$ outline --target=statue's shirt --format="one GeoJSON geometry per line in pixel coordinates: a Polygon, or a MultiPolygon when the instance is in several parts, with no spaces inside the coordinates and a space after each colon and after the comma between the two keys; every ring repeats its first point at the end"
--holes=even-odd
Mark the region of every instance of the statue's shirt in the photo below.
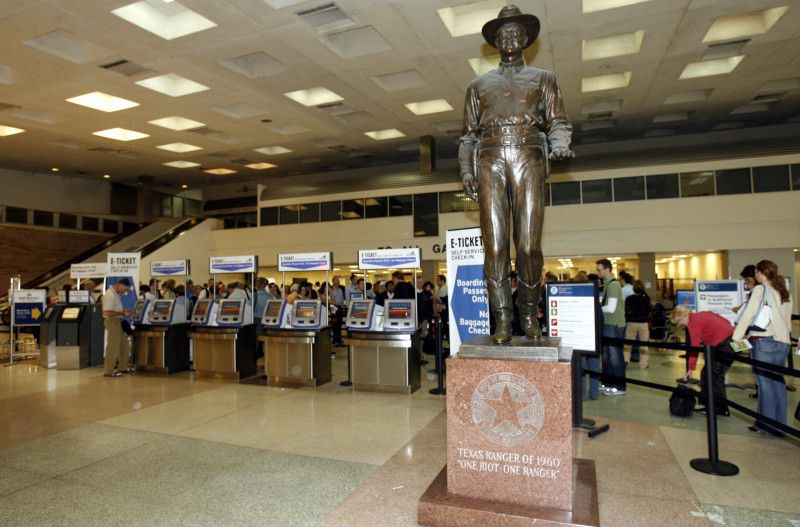
{"type": "Polygon", "coordinates": [[[479,76],[470,83],[467,92],[464,116],[464,127],[462,143],[475,143],[479,140],[481,131],[495,127],[524,125],[536,127],[547,136],[551,147],[570,147],[572,128],[564,108],[563,99],[554,74],[549,71],[527,66],[522,60],[512,63],[501,63],[499,68],[479,76]]]}

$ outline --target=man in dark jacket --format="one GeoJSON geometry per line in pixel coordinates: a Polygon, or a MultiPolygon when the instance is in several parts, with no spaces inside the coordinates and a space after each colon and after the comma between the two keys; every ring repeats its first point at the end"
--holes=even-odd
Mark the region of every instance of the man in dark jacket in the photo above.
{"type": "Polygon", "coordinates": [[[410,283],[404,281],[404,275],[402,271],[394,271],[392,275],[392,280],[394,284],[394,296],[391,298],[398,299],[416,299],[415,287],[410,283]]]}

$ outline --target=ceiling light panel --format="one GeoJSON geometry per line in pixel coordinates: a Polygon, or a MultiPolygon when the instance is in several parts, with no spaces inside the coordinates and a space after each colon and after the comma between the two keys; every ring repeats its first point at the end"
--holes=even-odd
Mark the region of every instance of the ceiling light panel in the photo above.
{"type": "Polygon", "coordinates": [[[752,113],[765,112],[769,110],[771,106],[769,103],[751,103],[736,107],[729,113],[732,115],[748,114],[752,113]]]}
{"type": "Polygon", "coordinates": [[[385,130],[365,132],[365,135],[375,140],[385,140],[403,137],[406,135],[400,131],[396,129],[387,129],[385,130]]]}
{"type": "Polygon", "coordinates": [[[734,70],[744,57],[743,55],[726,58],[690,63],[684,69],[679,78],[680,80],[727,74],[734,70]]]}
{"type": "Polygon", "coordinates": [[[270,163],[263,162],[259,162],[257,163],[253,163],[245,165],[248,169],[249,168],[256,170],[262,170],[269,169],[277,167],[278,166],[270,163]]]}
{"type": "Polygon", "coordinates": [[[289,123],[281,125],[272,125],[267,127],[267,129],[282,135],[286,136],[290,135],[294,135],[311,131],[310,129],[301,125],[294,123],[289,123]]]}
{"type": "Polygon", "coordinates": [[[196,82],[176,74],[171,73],[136,81],[137,85],[174,97],[179,97],[207,90],[209,87],[196,82]]]}
{"type": "Polygon", "coordinates": [[[690,115],[689,112],[672,112],[670,113],[662,114],[655,116],[652,122],[655,124],[673,122],[685,121],[689,120],[690,115]]]}
{"type": "Polygon", "coordinates": [[[238,103],[227,106],[212,108],[217,112],[236,119],[240,119],[259,115],[265,113],[265,111],[261,109],[245,103],[238,103]]]}
{"type": "Polygon", "coordinates": [[[335,102],[344,101],[343,97],[324,87],[317,87],[313,88],[286,93],[283,95],[305,106],[310,107],[333,103],[335,102]]]}
{"type": "Polygon", "coordinates": [[[112,51],[66,31],[60,29],[23,41],[24,44],[31,47],[77,64],[82,64],[92,62],[110,55],[112,51]]]}
{"type": "Polygon", "coordinates": [[[668,95],[664,102],[665,105],[678,104],[682,104],[703,101],[707,99],[713,91],[713,89],[703,89],[699,90],[695,90],[675,93],[668,95]]]}
{"type": "Polygon", "coordinates": [[[581,131],[591,131],[605,129],[613,128],[615,125],[615,121],[612,119],[602,119],[604,120],[589,121],[581,125],[581,131]]]}
{"type": "Polygon", "coordinates": [[[18,128],[4,125],[0,125],[0,137],[10,136],[24,132],[26,130],[18,128]]]}
{"type": "Polygon", "coordinates": [[[151,124],[176,131],[180,131],[189,130],[205,126],[205,124],[194,120],[178,116],[172,116],[159,119],[148,121],[151,124]]]}
{"type": "Polygon", "coordinates": [[[631,77],[631,71],[621,73],[602,75],[599,76],[583,78],[581,90],[584,93],[608,90],[613,89],[623,88],[629,85],[631,77]]]}
{"type": "Polygon", "coordinates": [[[219,64],[239,74],[251,79],[259,78],[287,70],[285,65],[271,56],[261,51],[259,51],[228,59],[219,61],[219,64]]]}
{"type": "Polygon", "coordinates": [[[404,105],[406,108],[417,116],[452,111],[453,107],[444,99],[437,99],[435,100],[430,100],[426,101],[409,103],[404,105]]]}
{"type": "Polygon", "coordinates": [[[138,103],[125,99],[113,96],[99,91],[89,93],[67,99],[65,101],[75,104],[101,111],[109,113],[131,108],[139,105],[138,103]]]}
{"type": "Polygon", "coordinates": [[[443,23],[452,37],[458,37],[480,33],[482,28],[485,23],[495,18],[502,5],[495,1],[485,1],[453,7],[442,8],[436,11],[443,23]]]}
{"type": "Polygon", "coordinates": [[[93,135],[120,141],[129,141],[141,139],[148,137],[150,135],[136,131],[120,128],[112,128],[110,129],[94,132],[93,135]]]}
{"type": "Polygon", "coordinates": [[[174,161],[163,163],[163,165],[182,169],[196,167],[200,166],[200,164],[195,162],[181,160],[174,161]]]}
{"type": "Polygon", "coordinates": [[[734,41],[710,44],[699,60],[703,61],[706,60],[724,58],[743,54],[744,47],[750,42],[750,39],[743,39],[734,41]]]}
{"type": "Polygon", "coordinates": [[[728,40],[763,34],[769,31],[785,13],[789,6],[781,6],[753,12],[724,16],[716,19],[707,32],[702,41],[704,43],[728,40]]]}
{"type": "Polygon", "coordinates": [[[630,6],[651,1],[652,0],[582,0],[582,11],[584,14],[594,12],[617,8],[630,6]]]}
{"type": "Polygon", "coordinates": [[[484,74],[498,67],[501,58],[499,54],[497,55],[492,55],[485,57],[478,57],[470,59],[467,61],[473,71],[479,76],[484,74]]]}
{"type": "Polygon", "coordinates": [[[371,26],[366,26],[336,33],[325,36],[322,40],[325,45],[332,51],[340,57],[344,59],[351,59],[366,55],[391,51],[394,49],[386,39],[371,26]]]}
{"type": "Polygon", "coordinates": [[[281,146],[268,146],[259,148],[253,150],[257,152],[266,155],[278,155],[282,154],[291,153],[292,150],[285,148],[281,146]]]}
{"type": "Polygon", "coordinates": [[[156,146],[160,149],[178,153],[184,153],[200,150],[203,148],[194,145],[183,143],[178,142],[156,146]]]}
{"type": "Polygon", "coordinates": [[[112,13],[121,18],[166,40],[170,40],[209,29],[217,26],[217,24],[177,2],[153,1],[146,1],[142,0],[111,11],[112,13]]]}
{"type": "Polygon", "coordinates": [[[587,115],[595,113],[614,112],[621,110],[622,100],[618,98],[617,100],[601,101],[593,103],[588,103],[581,106],[580,114],[587,115]]]}
{"type": "Polygon", "coordinates": [[[212,169],[204,170],[205,173],[207,173],[215,175],[227,175],[236,173],[236,171],[234,170],[223,168],[218,168],[216,169],[212,169]]]}
{"type": "Polygon", "coordinates": [[[591,39],[586,39],[582,41],[582,60],[587,61],[627,55],[638,53],[641,47],[644,35],[644,30],[640,30],[635,32],[591,39]]]}
{"type": "Polygon", "coordinates": [[[420,73],[414,69],[370,77],[370,80],[387,92],[391,92],[420,87],[425,86],[427,83],[420,73]]]}
{"type": "Polygon", "coordinates": [[[307,9],[300,10],[295,13],[299,18],[308,24],[318,33],[322,34],[344,29],[355,25],[355,21],[338,5],[334,2],[329,2],[307,9]]]}

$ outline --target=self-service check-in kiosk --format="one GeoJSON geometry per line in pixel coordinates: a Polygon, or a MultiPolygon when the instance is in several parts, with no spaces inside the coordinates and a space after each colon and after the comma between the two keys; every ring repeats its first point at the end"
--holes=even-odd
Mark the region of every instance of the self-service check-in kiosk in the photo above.
{"type": "Polygon", "coordinates": [[[266,333],[258,338],[264,343],[265,367],[268,384],[274,386],[294,386],[299,385],[316,386],[331,382],[331,330],[328,323],[328,309],[318,300],[296,299],[292,305],[287,304],[285,300],[268,300],[261,321],[266,333]]]}
{"type": "Polygon", "coordinates": [[[190,350],[186,312],[186,297],[176,299],[138,300],[133,309],[132,321],[134,326],[134,332],[132,338],[132,347],[136,368],[140,371],[155,373],[169,374],[188,370],[190,365],[190,350]]]}
{"type": "Polygon", "coordinates": [[[56,325],[56,368],[61,369],[78,369],[103,363],[104,339],[104,330],[102,314],[102,305],[89,303],[89,291],[71,291],[68,298],[69,303],[53,313],[57,316],[56,325]]]}
{"type": "Polygon", "coordinates": [[[39,365],[46,368],[56,368],[57,364],[57,356],[56,352],[57,342],[57,331],[59,316],[65,305],[56,304],[46,308],[40,318],[40,333],[39,346],[40,350],[39,365]]]}
{"type": "Polygon", "coordinates": [[[256,348],[256,337],[251,305],[249,301],[244,299],[206,299],[197,301],[191,317],[191,328],[188,334],[191,343],[195,370],[198,377],[226,378],[239,380],[254,376],[256,372],[255,352],[256,348]]]}

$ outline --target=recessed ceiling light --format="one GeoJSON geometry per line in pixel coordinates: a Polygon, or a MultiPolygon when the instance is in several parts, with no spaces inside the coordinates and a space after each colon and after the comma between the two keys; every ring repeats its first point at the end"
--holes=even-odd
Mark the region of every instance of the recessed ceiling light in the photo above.
{"type": "Polygon", "coordinates": [[[157,35],[165,39],[170,40],[211,28],[216,27],[216,23],[185,7],[179,3],[171,0],[158,2],[148,1],[139,1],[111,11],[115,15],[139,27],[157,35]]]}
{"type": "Polygon", "coordinates": [[[751,103],[739,106],[733,109],[730,113],[732,115],[747,114],[752,113],[765,112],[769,110],[772,104],[764,102],[766,103],[751,103]]]}
{"type": "Polygon", "coordinates": [[[690,103],[705,100],[713,91],[713,89],[703,89],[697,90],[674,93],[669,95],[664,101],[664,105],[690,103]]]}
{"type": "Polygon", "coordinates": [[[405,107],[410,111],[416,115],[424,115],[450,111],[454,109],[445,99],[437,99],[435,100],[430,100],[405,104],[405,107]]]}
{"type": "Polygon", "coordinates": [[[103,174],[102,177],[104,179],[110,179],[111,177],[111,175],[107,174],[103,174]]]}
{"type": "Polygon", "coordinates": [[[200,166],[199,163],[182,160],[173,161],[164,163],[162,165],[178,168],[188,168],[200,166]]]}
{"type": "Polygon", "coordinates": [[[217,175],[227,175],[236,173],[236,171],[224,168],[218,168],[216,169],[210,169],[203,171],[206,173],[217,175]]]}
{"type": "Polygon", "coordinates": [[[614,89],[627,87],[629,85],[632,72],[628,71],[623,73],[601,75],[599,76],[583,78],[581,91],[584,93],[614,89]]]}
{"type": "Polygon", "coordinates": [[[171,73],[136,81],[136,84],[149,89],[174,97],[178,97],[203,91],[208,90],[209,87],[188,79],[176,74],[171,73]]]}
{"type": "Polygon", "coordinates": [[[173,116],[149,121],[147,121],[151,124],[173,130],[180,131],[188,130],[205,126],[205,124],[191,119],[177,116],[173,116]]]}
{"type": "Polygon", "coordinates": [[[259,148],[253,150],[260,153],[267,155],[276,155],[288,153],[292,152],[292,150],[285,148],[281,146],[268,146],[259,148]]]}
{"type": "Polygon", "coordinates": [[[685,112],[675,112],[662,114],[655,116],[652,122],[655,124],[671,122],[685,121],[689,120],[690,114],[684,111],[685,112]]]}
{"type": "Polygon", "coordinates": [[[499,54],[497,55],[492,55],[485,57],[479,57],[468,59],[468,63],[476,75],[480,76],[498,67],[501,58],[499,54]]]}
{"type": "Polygon", "coordinates": [[[145,134],[140,132],[119,128],[110,129],[94,132],[92,134],[110,139],[122,141],[131,141],[149,137],[149,134],[145,134]]]}
{"type": "Polygon", "coordinates": [[[727,74],[734,70],[744,57],[744,55],[697,62],[688,64],[678,78],[681,80],[727,74]]]}
{"type": "Polygon", "coordinates": [[[728,40],[755,35],[763,34],[770,30],[784,14],[788,10],[788,6],[781,6],[763,10],[725,16],[716,19],[707,32],[702,41],[704,43],[728,40]]]}
{"type": "Polygon", "coordinates": [[[406,135],[400,131],[396,129],[385,129],[387,130],[365,132],[365,135],[375,140],[385,140],[403,137],[406,135]]]}
{"type": "Polygon", "coordinates": [[[480,33],[483,26],[486,22],[495,18],[498,11],[498,5],[494,2],[489,2],[483,1],[470,4],[453,7],[443,8],[436,10],[440,18],[452,37],[457,37],[480,33]]]}
{"type": "Polygon", "coordinates": [[[59,168],[55,167],[51,168],[51,171],[54,172],[59,172],[60,170],[59,168]]]}
{"type": "Polygon", "coordinates": [[[188,187],[188,185],[186,184],[182,184],[181,187],[183,189],[187,189],[188,187]]]}
{"type": "Polygon", "coordinates": [[[270,163],[263,162],[259,162],[257,163],[253,163],[245,165],[247,167],[256,170],[261,170],[273,168],[277,167],[278,166],[270,163]]]}
{"type": "Polygon", "coordinates": [[[345,100],[340,96],[327,88],[321,87],[313,88],[286,93],[283,95],[307,107],[317,106],[345,100]]]}
{"type": "Polygon", "coordinates": [[[13,135],[24,132],[26,130],[8,126],[0,125],[0,137],[13,135]]]}
{"type": "Polygon", "coordinates": [[[616,100],[601,101],[593,103],[588,103],[581,106],[581,114],[586,115],[600,113],[621,111],[622,101],[621,99],[614,99],[616,100]]]}
{"type": "Polygon", "coordinates": [[[650,1],[651,0],[583,0],[582,10],[583,14],[587,13],[629,6],[650,1]]]}
{"type": "Polygon", "coordinates": [[[178,153],[184,153],[199,150],[203,148],[194,145],[183,143],[177,142],[156,146],[160,149],[178,153]]]}
{"type": "Polygon", "coordinates": [[[103,93],[103,92],[97,91],[67,99],[65,100],[71,103],[80,105],[105,112],[113,112],[139,106],[138,103],[128,100],[103,93]]]}
{"type": "Polygon", "coordinates": [[[640,30],[635,32],[591,39],[586,39],[582,41],[582,60],[587,61],[639,53],[644,35],[644,30],[640,30]]]}

